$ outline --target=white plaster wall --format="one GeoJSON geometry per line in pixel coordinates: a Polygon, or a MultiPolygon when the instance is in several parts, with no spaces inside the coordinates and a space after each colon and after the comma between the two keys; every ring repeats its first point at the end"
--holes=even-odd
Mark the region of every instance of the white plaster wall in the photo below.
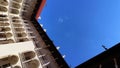
{"type": "MultiPolygon", "coordinates": [[[[17,55],[19,58],[19,53],[25,52],[28,51],[34,51],[34,46],[33,41],[28,41],[26,42],[16,43],[8,44],[0,45],[0,58],[5,57],[9,55],[17,55]]],[[[22,66],[21,65],[20,58],[18,62],[16,65],[22,66]]],[[[39,68],[43,68],[41,66],[41,63],[39,67],[39,68]]],[[[37,57],[34,58],[39,59],[37,57]]]]}

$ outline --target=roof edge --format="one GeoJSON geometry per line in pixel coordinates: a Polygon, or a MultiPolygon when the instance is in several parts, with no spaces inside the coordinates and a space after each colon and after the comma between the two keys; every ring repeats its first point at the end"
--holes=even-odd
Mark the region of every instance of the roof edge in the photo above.
{"type": "Polygon", "coordinates": [[[36,19],[37,20],[39,16],[42,11],[43,7],[45,6],[46,0],[42,0],[42,1],[41,5],[40,5],[37,13],[35,17],[36,19]]]}

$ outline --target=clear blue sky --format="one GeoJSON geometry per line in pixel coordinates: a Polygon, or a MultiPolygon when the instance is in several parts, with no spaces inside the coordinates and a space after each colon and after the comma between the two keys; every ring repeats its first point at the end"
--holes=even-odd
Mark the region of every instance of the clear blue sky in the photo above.
{"type": "Polygon", "coordinates": [[[41,20],[38,21],[42,24],[45,29],[47,29],[47,33],[56,46],[60,46],[61,47],[59,51],[64,55],[65,54],[66,56],[65,61],[74,68],[76,66],[86,61],[96,55],[104,51],[104,49],[100,46],[104,45],[108,48],[109,48],[118,43],[119,43],[120,39],[120,0],[47,0],[46,6],[44,8],[41,15],[41,20]]]}

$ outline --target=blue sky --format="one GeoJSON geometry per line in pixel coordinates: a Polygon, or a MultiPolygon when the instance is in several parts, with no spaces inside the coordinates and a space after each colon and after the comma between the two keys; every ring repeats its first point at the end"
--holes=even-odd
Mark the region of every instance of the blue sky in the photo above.
{"type": "Polygon", "coordinates": [[[104,45],[108,48],[109,48],[118,43],[119,43],[120,39],[120,0],[47,0],[46,4],[41,14],[41,20],[38,21],[42,24],[43,24],[43,28],[47,29],[47,33],[56,46],[60,46],[61,47],[59,51],[60,51],[62,55],[66,55],[65,59],[68,64],[73,68],[78,65],[86,61],[96,55],[104,51],[104,49],[100,46],[104,45]]]}

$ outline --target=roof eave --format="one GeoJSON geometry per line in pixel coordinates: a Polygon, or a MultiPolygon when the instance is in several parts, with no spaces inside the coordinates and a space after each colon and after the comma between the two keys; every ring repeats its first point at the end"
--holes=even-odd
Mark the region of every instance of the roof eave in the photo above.
{"type": "Polygon", "coordinates": [[[42,0],[42,1],[37,12],[36,17],[35,15],[36,21],[38,19],[41,13],[44,6],[45,6],[46,0],[42,0]]]}

